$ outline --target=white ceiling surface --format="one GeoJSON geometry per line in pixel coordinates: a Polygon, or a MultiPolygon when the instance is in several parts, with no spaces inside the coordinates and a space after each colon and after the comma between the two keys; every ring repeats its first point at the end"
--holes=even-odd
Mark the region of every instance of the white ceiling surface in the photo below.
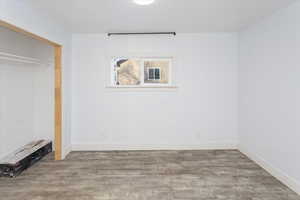
{"type": "Polygon", "coordinates": [[[175,31],[185,33],[214,32],[235,32],[271,14],[281,8],[288,6],[289,4],[299,0],[156,0],[155,3],[149,6],[140,6],[133,3],[133,0],[50,0],[46,1],[36,0],[30,0],[37,9],[42,9],[46,12],[48,16],[54,17],[61,21],[74,33],[102,33],[118,31],[120,32],[147,31],[175,31]]]}

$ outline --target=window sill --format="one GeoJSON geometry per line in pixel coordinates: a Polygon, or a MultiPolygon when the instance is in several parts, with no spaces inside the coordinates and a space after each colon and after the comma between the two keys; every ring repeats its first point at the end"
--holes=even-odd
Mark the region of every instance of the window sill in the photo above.
{"type": "Polygon", "coordinates": [[[106,88],[115,89],[126,89],[135,88],[133,89],[138,88],[168,88],[173,89],[173,88],[175,89],[179,87],[177,86],[171,85],[167,85],[165,86],[161,85],[159,86],[106,86],[106,88]]]}
{"type": "Polygon", "coordinates": [[[172,91],[178,91],[176,90],[180,87],[173,85],[169,85],[165,86],[106,86],[106,89],[110,91],[143,91],[167,91],[165,92],[172,91]]]}

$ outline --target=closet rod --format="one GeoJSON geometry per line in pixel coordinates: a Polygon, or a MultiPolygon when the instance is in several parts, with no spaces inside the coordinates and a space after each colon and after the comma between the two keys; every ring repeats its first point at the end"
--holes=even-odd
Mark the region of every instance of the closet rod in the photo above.
{"type": "Polygon", "coordinates": [[[36,61],[41,61],[38,59],[29,57],[21,56],[9,53],[4,52],[0,52],[0,56],[12,57],[16,58],[29,60],[36,61]]]}
{"type": "Polygon", "coordinates": [[[5,60],[18,62],[22,63],[33,64],[43,65],[45,64],[33,61],[15,58],[4,57],[0,56],[0,59],[5,60]]]}
{"type": "Polygon", "coordinates": [[[49,65],[53,64],[52,62],[46,63],[41,62],[41,60],[34,58],[22,56],[17,55],[9,53],[4,52],[0,52],[0,59],[5,60],[20,62],[25,63],[31,64],[44,65],[49,65]]]}

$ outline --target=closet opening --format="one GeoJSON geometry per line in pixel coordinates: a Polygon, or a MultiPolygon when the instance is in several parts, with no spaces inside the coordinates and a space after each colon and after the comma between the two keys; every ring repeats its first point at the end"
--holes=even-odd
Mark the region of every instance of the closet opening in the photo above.
{"type": "MultiPolygon", "coordinates": [[[[3,35],[0,47],[0,64],[3,70],[0,74],[0,88],[3,97],[0,100],[0,107],[3,111],[0,116],[0,120],[4,122],[0,129],[3,134],[1,140],[5,142],[8,138],[11,130],[14,134],[18,134],[18,140],[15,145],[19,145],[22,143],[21,138],[25,141],[31,139],[24,134],[31,131],[37,138],[36,133],[41,133],[43,137],[48,137],[54,142],[55,160],[62,160],[62,45],[13,25],[4,21],[0,20],[0,33],[3,35]],[[8,132],[4,131],[7,127],[8,132]],[[5,99],[5,94],[8,97],[5,99]],[[3,125],[7,125],[5,128],[3,125]]],[[[14,149],[7,149],[0,149],[0,156],[14,149]]],[[[4,148],[6,146],[0,145],[4,148]]]]}

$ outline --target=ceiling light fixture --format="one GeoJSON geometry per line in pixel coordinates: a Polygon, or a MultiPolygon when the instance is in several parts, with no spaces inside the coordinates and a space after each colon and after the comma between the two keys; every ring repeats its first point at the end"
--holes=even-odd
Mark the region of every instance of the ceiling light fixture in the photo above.
{"type": "Polygon", "coordinates": [[[134,2],[135,3],[139,5],[148,5],[152,4],[155,0],[133,0],[134,2]]]}

